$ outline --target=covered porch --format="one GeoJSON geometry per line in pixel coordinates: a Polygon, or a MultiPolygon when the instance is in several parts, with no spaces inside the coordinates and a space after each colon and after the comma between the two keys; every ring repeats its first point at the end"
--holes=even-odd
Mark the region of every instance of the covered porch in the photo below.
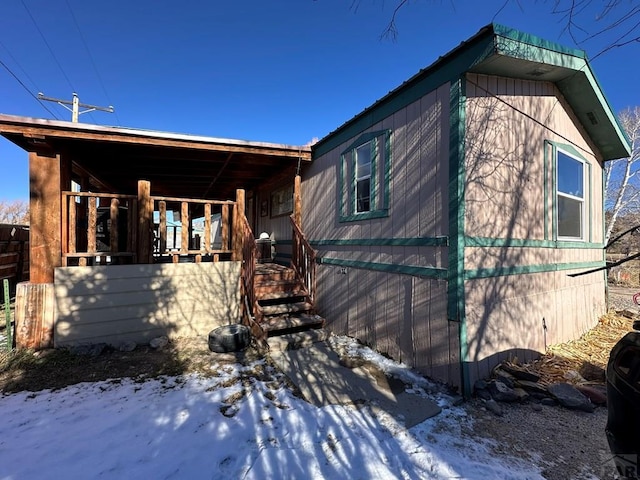
{"type": "Polygon", "coordinates": [[[301,228],[301,196],[299,170],[311,157],[309,148],[84,124],[0,115],[0,134],[28,152],[30,192],[30,282],[18,285],[16,313],[16,340],[19,347],[41,348],[83,343],[108,343],[115,346],[126,341],[144,342],[158,335],[204,335],[215,326],[241,321],[251,325],[255,336],[267,335],[261,295],[273,297],[275,291],[259,291],[254,282],[258,258],[254,230],[269,231],[270,223],[278,224],[281,245],[286,245],[298,286],[287,294],[295,292],[312,301],[314,285],[313,252],[305,241],[301,228]],[[270,195],[269,186],[291,186],[290,228],[283,230],[283,219],[266,216],[259,209],[270,195]]]}

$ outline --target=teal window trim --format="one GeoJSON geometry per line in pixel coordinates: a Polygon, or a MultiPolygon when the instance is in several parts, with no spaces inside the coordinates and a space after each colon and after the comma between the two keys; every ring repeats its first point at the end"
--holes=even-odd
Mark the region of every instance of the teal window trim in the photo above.
{"type": "Polygon", "coordinates": [[[387,263],[361,261],[341,259],[329,257],[319,257],[316,262],[322,265],[329,265],[354,268],[358,269],[376,271],[388,273],[399,274],[443,280],[447,279],[447,269],[443,268],[412,265],[391,264],[387,263]]]}
{"type": "Polygon", "coordinates": [[[601,261],[583,262],[577,262],[557,264],[543,264],[521,265],[503,267],[489,268],[483,268],[472,270],[465,270],[464,275],[465,280],[469,280],[487,278],[491,278],[515,275],[519,275],[551,272],[573,270],[587,269],[604,267],[607,262],[601,261]]]}
{"type": "Polygon", "coordinates": [[[448,236],[441,236],[439,237],[418,237],[396,238],[374,238],[352,239],[312,239],[308,241],[313,247],[327,246],[415,246],[438,247],[445,247],[449,245],[448,236]]]}
{"type": "Polygon", "coordinates": [[[479,237],[465,236],[465,245],[468,247],[515,247],[538,248],[552,248],[575,249],[604,249],[604,243],[597,243],[577,241],[557,241],[533,239],[501,238],[479,237]]]}
{"type": "Polygon", "coordinates": [[[362,134],[355,140],[341,153],[338,183],[338,220],[341,223],[389,217],[390,191],[391,147],[391,130],[380,130],[362,134]],[[370,207],[369,211],[357,212],[356,169],[356,149],[370,142],[371,144],[370,207]]]}
{"type": "Polygon", "coordinates": [[[593,240],[593,201],[592,162],[583,155],[572,145],[549,140],[545,140],[545,157],[544,161],[545,181],[544,195],[545,197],[545,206],[544,210],[545,220],[545,239],[548,239],[547,227],[548,223],[547,213],[548,209],[548,198],[551,197],[552,209],[552,241],[560,243],[583,243],[591,244],[593,240]],[[584,164],[585,168],[583,172],[583,182],[585,176],[587,177],[585,197],[583,201],[584,207],[582,222],[582,228],[587,231],[583,233],[583,239],[559,239],[558,232],[558,203],[557,196],[558,192],[557,159],[558,151],[564,152],[563,153],[580,161],[584,164]],[[551,157],[550,162],[552,177],[552,187],[548,189],[546,185],[547,175],[547,170],[549,162],[547,155],[549,144],[551,147],[551,157]]]}

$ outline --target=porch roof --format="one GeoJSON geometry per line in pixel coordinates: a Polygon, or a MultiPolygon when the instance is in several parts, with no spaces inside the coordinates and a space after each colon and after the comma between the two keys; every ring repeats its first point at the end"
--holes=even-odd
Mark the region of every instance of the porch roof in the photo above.
{"type": "Polygon", "coordinates": [[[136,194],[138,180],[150,180],[153,195],[158,195],[210,199],[224,199],[235,198],[235,189],[251,190],[265,179],[296,166],[298,161],[309,162],[311,158],[310,147],[294,146],[155,131],[60,121],[0,114],[0,134],[24,150],[41,154],[61,154],[71,159],[73,176],[77,178],[88,177],[92,190],[136,194]]]}

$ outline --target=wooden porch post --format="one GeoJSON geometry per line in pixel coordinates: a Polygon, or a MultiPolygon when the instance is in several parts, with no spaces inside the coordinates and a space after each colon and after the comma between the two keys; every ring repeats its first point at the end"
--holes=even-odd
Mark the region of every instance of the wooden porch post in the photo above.
{"type": "Polygon", "coordinates": [[[30,209],[30,282],[34,284],[54,283],[54,268],[62,265],[61,222],[61,191],[63,178],[61,166],[60,155],[48,156],[34,152],[29,152],[30,209]]]}
{"type": "Polygon", "coordinates": [[[243,244],[242,233],[242,224],[241,219],[245,214],[245,191],[242,189],[236,189],[236,202],[234,206],[233,217],[233,238],[232,242],[233,246],[232,251],[232,260],[241,261],[243,256],[242,251],[243,244]]]}
{"type": "Polygon", "coordinates": [[[294,193],[293,191],[294,198],[293,213],[294,219],[297,225],[302,229],[302,216],[301,193],[301,179],[300,175],[296,175],[294,182],[294,193]]]}
{"type": "Polygon", "coordinates": [[[152,239],[153,217],[153,202],[151,198],[150,181],[140,180],[138,183],[138,211],[137,260],[139,264],[148,264],[152,263],[152,239]]]}
{"type": "Polygon", "coordinates": [[[17,284],[15,318],[16,344],[18,348],[47,348],[53,346],[56,314],[54,288],[54,269],[62,265],[62,214],[61,191],[70,186],[70,162],[61,160],[60,154],[47,154],[36,152],[29,152],[30,210],[30,282],[17,284]]]}

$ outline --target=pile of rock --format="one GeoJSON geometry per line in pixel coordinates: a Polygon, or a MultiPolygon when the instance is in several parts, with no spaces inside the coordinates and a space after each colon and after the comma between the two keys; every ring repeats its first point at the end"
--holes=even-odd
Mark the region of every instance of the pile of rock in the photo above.
{"type": "MultiPolygon", "coordinates": [[[[559,382],[548,385],[541,383],[539,375],[520,367],[506,362],[493,369],[491,380],[477,380],[474,385],[474,392],[476,396],[484,401],[487,409],[498,415],[502,415],[503,411],[500,403],[527,402],[532,403],[536,409],[542,408],[541,405],[555,406],[559,405],[566,408],[589,412],[593,412],[597,405],[606,405],[606,387],[601,384],[574,384],[566,382],[559,382]]],[[[574,371],[575,375],[568,375],[574,380],[582,378],[574,371]]]]}

